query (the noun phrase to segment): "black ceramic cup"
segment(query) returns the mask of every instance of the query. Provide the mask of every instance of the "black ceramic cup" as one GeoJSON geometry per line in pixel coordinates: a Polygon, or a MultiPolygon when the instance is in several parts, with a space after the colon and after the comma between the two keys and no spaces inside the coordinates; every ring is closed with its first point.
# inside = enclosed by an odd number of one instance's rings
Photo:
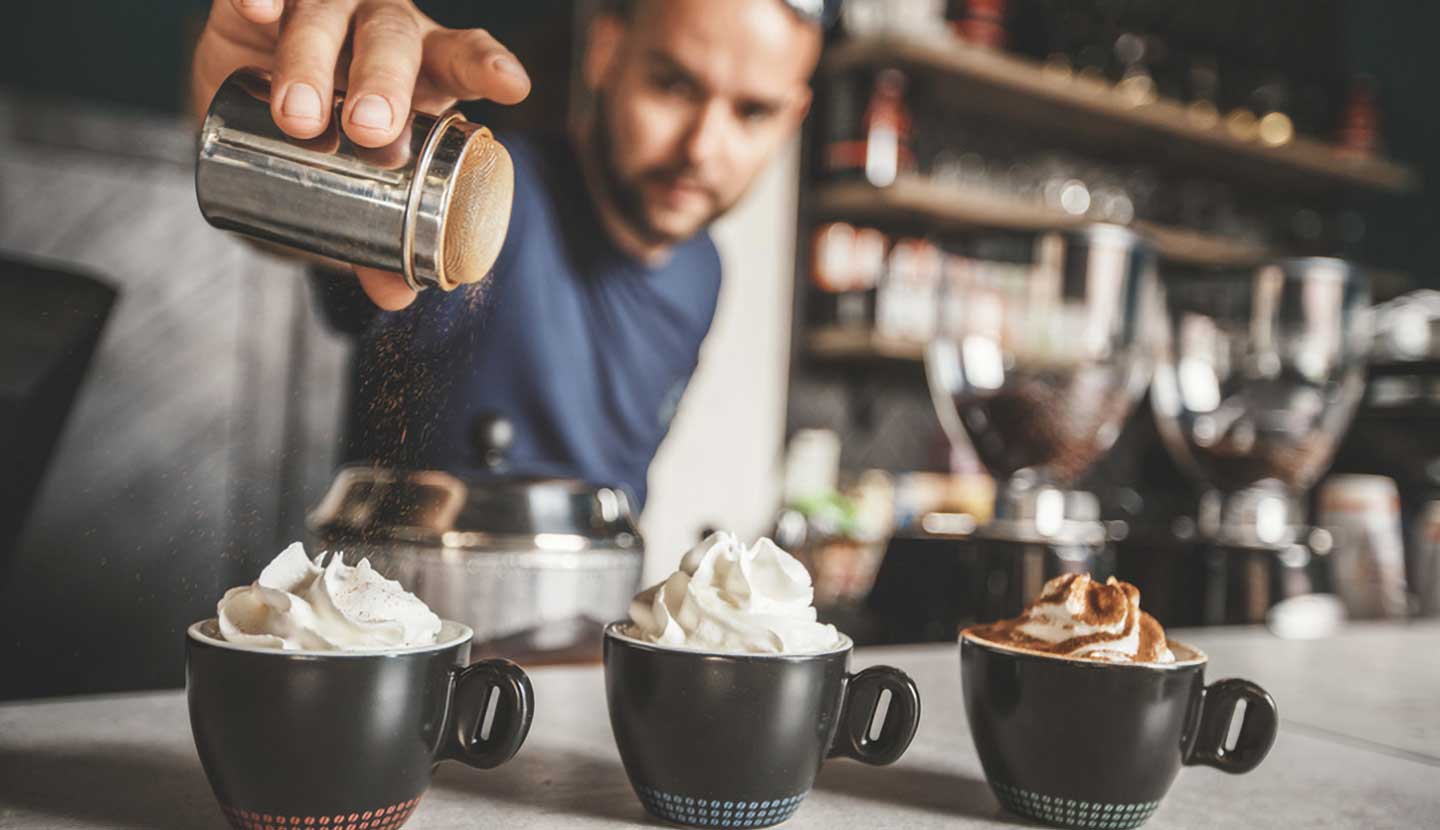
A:
{"type": "Polygon", "coordinates": [[[920,699],[914,681],[897,669],[878,665],[851,675],[847,670],[852,644],[824,653],[797,655],[721,654],[649,644],[624,635],[625,623],[613,623],[604,632],[604,663],[607,699],[613,732],[626,773],[645,810],[664,821],[693,827],[756,828],[780,823],[795,814],[827,757],[844,756],[877,766],[892,763],[906,751],[919,725],[920,699]],[[871,726],[884,691],[890,692],[889,705],[876,735],[871,726]]]}
{"type": "Polygon", "coordinates": [[[1246,680],[1227,679],[1204,685],[1205,654],[1171,640],[1170,646],[1177,659],[1174,664],[1113,664],[1055,656],[998,646],[966,632],[961,635],[962,684],[966,714],[987,781],[1002,804],[1012,812],[1054,825],[1102,830],[1138,827],[1152,815],[1183,765],[1206,764],[1234,774],[1248,772],[1263,760],[1275,740],[1278,721],[1277,705],[1265,690],[1246,680]],[[1246,703],[1238,738],[1232,747],[1226,745],[1232,718],[1240,701],[1246,703]]]}
{"type": "Polygon", "coordinates": [[[466,626],[446,621],[435,645],[377,652],[306,652],[255,648],[224,642],[213,619],[191,625],[187,633],[187,694],[193,735],[205,773],[230,825],[237,830],[304,827],[308,830],[396,830],[409,818],[429,784],[434,765],[448,758],[481,768],[495,767],[515,755],[528,733],[534,706],[531,684],[519,666],[504,660],[483,660],[466,666],[472,633],[466,626]]]}

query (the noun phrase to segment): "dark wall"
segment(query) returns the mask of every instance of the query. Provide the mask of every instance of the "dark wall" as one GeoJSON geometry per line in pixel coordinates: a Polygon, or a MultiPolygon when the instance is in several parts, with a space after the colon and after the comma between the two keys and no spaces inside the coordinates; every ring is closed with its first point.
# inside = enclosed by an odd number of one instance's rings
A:
{"type": "MultiPolygon", "coordinates": [[[[302,537],[304,511],[320,499],[336,465],[347,344],[319,325],[300,265],[265,256],[204,222],[195,206],[189,125],[174,119],[125,119],[28,102],[22,110],[0,94],[0,251],[65,270],[95,275],[119,293],[42,477],[21,486],[38,489],[15,544],[0,546],[0,699],[180,685],[184,626],[211,614],[225,587],[248,581],[283,545],[302,537]],[[30,139],[31,133],[106,137],[94,150],[30,139]],[[168,158],[155,150],[173,146],[168,158]]],[[[36,427],[8,443],[42,441],[47,431],[36,427]]],[[[17,466],[0,445],[0,468],[9,473],[17,466]]]]}
{"type": "Polygon", "coordinates": [[[6,3],[6,28],[0,38],[0,84],[37,92],[109,102],[161,112],[178,111],[182,105],[191,45],[203,22],[209,5],[205,0],[146,0],[142,3],[99,0],[12,0],[6,3]]]}
{"type": "MultiPolygon", "coordinates": [[[[178,112],[184,107],[193,44],[204,23],[211,4],[205,0],[146,0],[142,3],[101,0],[7,0],[7,25],[0,37],[0,83],[26,92],[64,96],[161,112],[178,112]]],[[[529,100],[514,109],[481,104],[472,115],[496,127],[559,128],[566,112],[575,3],[570,0],[527,0],[523,2],[497,2],[493,0],[421,0],[418,5],[444,26],[486,28],[515,52],[532,74],[534,92],[529,100]]]]}
{"type": "Polygon", "coordinates": [[[1347,57],[1353,71],[1371,74],[1379,81],[1383,144],[1389,155],[1419,169],[1422,191],[1405,197],[1377,199],[1368,211],[1365,260],[1409,273],[1420,286],[1440,287],[1440,183],[1440,91],[1440,52],[1433,39],[1440,26],[1440,5],[1428,0],[1347,0],[1343,7],[1347,57]]]}

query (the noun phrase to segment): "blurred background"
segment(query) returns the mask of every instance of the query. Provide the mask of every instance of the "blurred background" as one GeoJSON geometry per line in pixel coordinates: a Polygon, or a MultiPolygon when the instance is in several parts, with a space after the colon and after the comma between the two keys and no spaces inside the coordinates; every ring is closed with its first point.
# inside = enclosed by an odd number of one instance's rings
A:
{"type": "MultiPolygon", "coordinates": [[[[1440,406],[1440,277],[1440,113],[1433,104],[1440,9],[1421,1],[851,0],[834,4],[812,112],[800,137],[741,206],[714,229],[727,277],[697,374],[650,474],[642,581],[660,579],[707,527],[774,535],[812,569],[822,613],[866,644],[950,639],[964,622],[1013,612],[1045,576],[1080,567],[1136,582],[1148,609],[1168,626],[1265,622],[1283,636],[1319,636],[1337,616],[1406,618],[1440,611],[1440,447],[1432,436],[1440,406]],[[1068,361],[1051,362],[1011,409],[977,401],[976,307],[996,326],[1047,327],[1050,306],[1030,290],[1048,268],[1082,281],[1065,263],[1100,243],[1074,229],[1093,221],[1132,227],[1154,246],[1167,301],[1126,310],[1170,335],[1151,387],[1075,394],[1068,361]],[[1026,476],[1062,464],[1080,427],[1105,434],[1061,476],[1026,476]],[[1261,366],[1263,391],[1220,370],[1216,351],[1261,366]],[[1012,445],[1050,447],[1039,462],[1012,459],[1012,445]],[[1306,357],[1324,340],[1323,367],[1306,357]],[[1214,461],[1241,456],[1242,473],[1214,461]]],[[[20,0],[0,41],[0,582],[0,698],[179,684],[182,629],[296,538],[335,475],[348,345],[321,326],[300,267],[259,253],[202,221],[193,190],[195,115],[183,111],[191,46],[209,6],[198,0],[157,0],[144,4],[20,0]]],[[[490,28],[528,67],[537,93],[517,108],[474,106],[466,114],[497,129],[561,129],[571,108],[572,64],[584,3],[492,3],[490,28]]],[[[443,24],[463,0],[420,3],[443,24]]],[[[1009,372],[1032,356],[1008,351],[997,362],[1009,372]]]]}

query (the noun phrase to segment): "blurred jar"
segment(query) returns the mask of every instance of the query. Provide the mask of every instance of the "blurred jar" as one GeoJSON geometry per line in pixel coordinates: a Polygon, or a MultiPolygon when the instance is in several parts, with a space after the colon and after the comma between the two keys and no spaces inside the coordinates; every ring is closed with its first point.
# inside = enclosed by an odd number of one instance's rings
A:
{"type": "Polygon", "coordinates": [[[1354,619],[1393,618],[1404,617],[1408,610],[1399,493],[1394,481],[1388,477],[1369,475],[1337,475],[1328,479],[1320,489],[1318,524],[1331,532],[1335,546],[1330,556],[1332,580],[1336,593],[1345,604],[1349,616],[1354,619]]]}
{"type": "Polygon", "coordinates": [[[892,246],[884,277],[877,291],[874,327],[876,333],[884,337],[925,344],[934,336],[937,319],[937,309],[944,268],[943,255],[934,244],[922,239],[899,239],[892,246]]]}
{"type": "Polygon", "coordinates": [[[1413,592],[1417,599],[1419,612],[1424,617],[1440,617],[1440,500],[1432,500],[1425,505],[1417,516],[1414,524],[1413,545],[1414,553],[1412,560],[1413,592]]]}
{"type": "Polygon", "coordinates": [[[1002,49],[1007,45],[1008,35],[1006,24],[1007,0],[951,0],[949,14],[952,30],[962,40],[985,48],[1002,49]]]}
{"type": "Polygon", "coordinates": [[[872,36],[887,33],[897,33],[921,36],[942,33],[945,28],[945,12],[946,0],[848,0],[842,5],[841,20],[845,32],[853,37],[872,36]]]}
{"type": "Polygon", "coordinates": [[[842,490],[813,494],[788,502],[777,521],[775,537],[806,567],[812,578],[815,604],[821,608],[857,604],[869,593],[884,554],[885,543],[893,530],[895,513],[895,489],[893,479],[884,471],[870,470],[859,475],[842,490]]]}
{"type": "Polygon", "coordinates": [[[858,228],[842,222],[831,222],[816,227],[812,241],[811,274],[812,295],[807,307],[809,321],[820,326],[835,326],[869,330],[874,324],[877,287],[885,270],[886,254],[891,244],[884,234],[874,228],[858,228]]]}

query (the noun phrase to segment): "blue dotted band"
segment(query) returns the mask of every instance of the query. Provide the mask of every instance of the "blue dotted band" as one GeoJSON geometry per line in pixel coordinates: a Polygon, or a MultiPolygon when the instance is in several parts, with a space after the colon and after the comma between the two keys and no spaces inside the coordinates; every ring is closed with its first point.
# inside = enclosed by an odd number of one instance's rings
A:
{"type": "Polygon", "coordinates": [[[1125,803],[1112,803],[1061,798],[1042,794],[991,780],[992,789],[1005,808],[1009,811],[1055,825],[1092,830],[1127,830],[1138,827],[1148,820],[1160,801],[1125,803]]]}
{"type": "Polygon", "coordinates": [[[665,792],[651,787],[637,786],[636,791],[644,807],[656,816],[670,822],[695,827],[734,828],[760,828],[778,824],[792,817],[807,793],[801,793],[786,797],[760,801],[721,800],[697,798],[665,792]]]}

